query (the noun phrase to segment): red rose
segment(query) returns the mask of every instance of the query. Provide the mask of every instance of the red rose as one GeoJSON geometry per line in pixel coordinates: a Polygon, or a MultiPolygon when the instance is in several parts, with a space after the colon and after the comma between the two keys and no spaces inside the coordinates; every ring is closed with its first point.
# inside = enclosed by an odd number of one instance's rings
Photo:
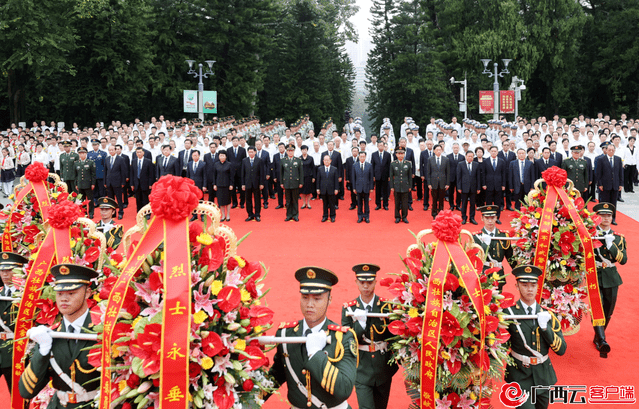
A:
{"type": "Polygon", "coordinates": [[[201,367],[198,363],[192,362],[190,362],[189,365],[189,376],[190,378],[194,378],[201,374],[201,370],[202,371],[201,367]]]}
{"type": "Polygon", "coordinates": [[[197,236],[203,232],[203,227],[201,222],[199,221],[194,221],[190,223],[189,228],[189,239],[191,244],[195,245],[198,243],[197,240],[197,236]]]}
{"type": "Polygon", "coordinates": [[[433,232],[437,239],[447,242],[457,242],[459,239],[459,235],[461,231],[461,216],[458,215],[449,210],[444,210],[440,212],[432,223],[433,232]]]}
{"type": "Polygon", "coordinates": [[[132,389],[137,388],[140,384],[140,377],[134,373],[129,376],[129,377],[126,381],[127,386],[128,386],[132,389]]]}
{"type": "MultiPolygon", "coordinates": [[[[228,271],[232,271],[236,268],[238,267],[238,263],[235,257],[230,257],[227,263],[227,269],[228,271]]],[[[217,240],[217,237],[216,238],[217,240]]]]}
{"type": "Polygon", "coordinates": [[[447,399],[451,401],[451,408],[456,408],[460,400],[460,398],[458,394],[454,392],[452,392],[447,395],[447,399]]]}
{"type": "Polygon", "coordinates": [[[245,392],[249,392],[250,391],[254,388],[254,384],[252,380],[248,379],[247,379],[243,382],[242,387],[245,392]]]}
{"type": "Polygon", "coordinates": [[[121,409],[132,409],[132,407],[131,403],[127,402],[124,402],[122,405],[121,409]]]}
{"type": "Polygon", "coordinates": [[[218,302],[217,306],[223,311],[227,313],[233,310],[238,307],[241,301],[241,293],[238,288],[234,287],[227,286],[222,289],[218,294],[218,302]]]}
{"type": "Polygon", "coordinates": [[[571,284],[566,284],[564,287],[565,292],[568,293],[572,293],[574,288],[571,284]]]}
{"type": "Polygon", "coordinates": [[[172,220],[177,222],[185,219],[190,216],[202,197],[202,191],[195,186],[194,181],[190,179],[178,177],[171,175],[166,175],[161,178],[153,185],[153,189],[149,199],[152,211],[154,215],[162,219],[172,220]]]}
{"type": "Polygon", "coordinates": [[[96,247],[91,247],[86,250],[85,255],[85,261],[86,261],[91,264],[98,260],[98,259],[100,255],[100,250],[96,247]]]}

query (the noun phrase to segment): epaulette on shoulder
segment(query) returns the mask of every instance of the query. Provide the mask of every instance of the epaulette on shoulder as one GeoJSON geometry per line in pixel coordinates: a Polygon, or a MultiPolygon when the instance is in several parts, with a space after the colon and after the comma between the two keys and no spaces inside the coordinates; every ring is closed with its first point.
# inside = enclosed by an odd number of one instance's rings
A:
{"type": "Polygon", "coordinates": [[[347,302],[343,304],[344,308],[351,307],[355,305],[356,305],[357,301],[358,300],[353,300],[349,302],[347,302]]]}
{"type": "Polygon", "coordinates": [[[297,321],[292,321],[294,322],[281,322],[279,326],[279,329],[286,328],[292,328],[299,324],[298,323],[297,321]]]}
{"type": "Polygon", "coordinates": [[[330,324],[332,325],[328,325],[328,329],[330,330],[337,331],[344,333],[346,333],[349,329],[348,327],[340,326],[330,324]]]}

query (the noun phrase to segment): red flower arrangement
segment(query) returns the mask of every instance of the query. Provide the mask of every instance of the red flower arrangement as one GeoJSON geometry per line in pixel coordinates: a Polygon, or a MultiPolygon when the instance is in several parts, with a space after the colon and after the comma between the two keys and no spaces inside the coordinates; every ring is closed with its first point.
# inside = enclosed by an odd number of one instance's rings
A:
{"type": "Polygon", "coordinates": [[[165,175],[156,182],[153,186],[153,190],[149,198],[153,214],[160,218],[178,221],[190,216],[202,197],[202,191],[196,187],[193,180],[169,175],[165,175]]]}
{"type": "Polygon", "coordinates": [[[39,162],[35,162],[27,167],[25,171],[25,178],[31,182],[35,183],[43,181],[47,179],[49,175],[49,171],[43,164],[39,162]]]}
{"type": "Polygon", "coordinates": [[[59,203],[51,207],[49,215],[49,224],[56,229],[64,229],[70,227],[77,219],[83,215],[83,212],[77,204],[65,199],[60,201],[59,203]]]}
{"type": "Polygon", "coordinates": [[[555,166],[549,168],[542,172],[542,177],[546,183],[550,186],[554,186],[558,188],[563,188],[567,181],[567,173],[565,170],[555,166]]]}
{"type": "Polygon", "coordinates": [[[461,217],[449,210],[443,210],[436,217],[432,224],[432,229],[435,236],[440,240],[447,242],[455,242],[459,239],[462,223],[461,217]]]}

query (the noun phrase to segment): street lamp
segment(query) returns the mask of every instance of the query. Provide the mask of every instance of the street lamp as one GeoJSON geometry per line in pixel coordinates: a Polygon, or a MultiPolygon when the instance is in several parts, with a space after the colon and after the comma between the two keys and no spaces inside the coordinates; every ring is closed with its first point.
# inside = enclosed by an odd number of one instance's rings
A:
{"type": "Polygon", "coordinates": [[[481,73],[489,76],[489,78],[494,78],[493,88],[494,94],[494,110],[493,119],[499,119],[499,88],[498,77],[502,77],[507,74],[511,74],[508,70],[508,66],[512,59],[501,59],[504,65],[504,69],[498,73],[498,64],[496,61],[494,64],[494,71],[490,72],[488,69],[488,65],[491,60],[489,59],[481,59],[484,66],[484,71],[481,73]]]}
{"type": "Polygon", "coordinates": [[[187,75],[194,75],[195,78],[199,78],[198,87],[198,116],[200,120],[204,121],[203,102],[203,94],[204,88],[202,79],[214,74],[212,71],[212,66],[217,61],[211,60],[205,60],[208,66],[208,71],[205,73],[202,72],[203,64],[199,62],[198,66],[199,70],[197,72],[192,68],[196,60],[186,60],[189,66],[189,70],[187,75]]]}
{"type": "Polygon", "coordinates": [[[516,76],[513,76],[511,86],[510,84],[510,89],[515,91],[515,120],[518,116],[518,101],[521,100],[521,90],[525,90],[526,88],[524,81],[516,76]]]}
{"type": "Polygon", "coordinates": [[[460,95],[459,110],[463,112],[464,112],[464,119],[468,118],[467,117],[468,108],[467,101],[467,85],[466,72],[465,74],[465,79],[462,81],[456,81],[454,77],[450,77],[450,83],[453,84],[457,83],[463,85],[460,89],[460,95]]]}

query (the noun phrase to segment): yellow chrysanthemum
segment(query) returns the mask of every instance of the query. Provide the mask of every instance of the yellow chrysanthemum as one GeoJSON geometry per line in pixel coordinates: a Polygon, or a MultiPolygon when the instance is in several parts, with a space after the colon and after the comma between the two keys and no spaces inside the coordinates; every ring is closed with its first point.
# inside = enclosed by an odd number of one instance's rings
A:
{"type": "Polygon", "coordinates": [[[96,302],[100,302],[101,301],[101,297],[100,299],[99,294],[95,293],[97,294],[94,294],[93,298],[96,302]]]}
{"type": "Polygon", "coordinates": [[[70,239],[70,245],[72,249],[76,244],[76,241],[72,239],[71,241],[70,239]]]}
{"type": "Polygon", "coordinates": [[[220,292],[223,287],[223,282],[218,280],[215,280],[211,285],[211,290],[212,294],[216,296],[220,292]]]}
{"type": "Polygon", "coordinates": [[[471,392],[469,396],[472,400],[477,400],[477,395],[473,392],[471,392]]]}
{"type": "Polygon", "coordinates": [[[35,245],[31,244],[28,246],[29,250],[33,251],[34,249],[35,251],[35,245]]]}
{"type": "Polygon", "coordinates": [[[417,309],[415,308],[411,308],[408,313],[408,314],[411,318],[415,318],[419,316],[419,313],[417,309]]]}
{"type": "Polygon", "coordinates": [[[198,243],[203,244],[201,245],[207,246],[213,243],[213,239],[209,234],[202,232],[204,233],[199,234],[196,239],[198,243]]]}
{"type": "Polygon", "coordinates": [[[578,292],[578,289],[577,288],[573,288],[573,289],[572,293],[575,294],[579,293],[578,292]]]}
{"type": "Polygon", "coordinates": [[[242,288],[241,291],[241,301],[243,302],[247,302],[251,300],[251,296],[249,292],[246,289],[242,288]]]}
{"type": "Polygon", "coordinates": [[[262,327],[260,326],[255,326],[254,328],[254,332],[256,333],[260,333],[262,331],[262,327]]]}
{"type": "Polygon", "coordinates": [[[210,357],[203,357],[201,363],[201,367],[206,370],[207,370],[213,367],[214,362],[213,361],[210,357]]]}
{"type": "Polygon", "coordinates": [[[530,224],[526,224],[525,226],[528,230],[529,228],[530,230],[531,226],[530,224]]]}
{"type": "Polygon", "coordinates": [[[492,274],[492,278],[495,280],[498,280],[499,278],[499,274],[497,274],[496,272],[492,274]]]}
{"type": "Polygon", "coordinates": [[[563,267],[564,266],[567,264],[566,260],[561,260],[560,263],[563,267]]]}
{"type": "Polygon", "coordinates": [[[559,223],[555,220],[553,220],[553,226],[557,226],[558,224],[559,223]]]}
{"type": "Polygon", "coordinates": [[[193,402],[193,398],[190,392],[189,393],[188,391],[187,396],[189,402],[193,402]]]}
{"type": "Polygon", "coordinates": [[[241,339],[238,339],[235,344],[234,347],[236,350],[240,350],[244,351],[246,347],[246,343],[245,340],[241,339]]]}
{"type": "Polygon", "coordinates": [[[451,358],[450,354],[445,351],[444,352],[443,350],[441,354],[444,359],[449,360],[451,358]]]}
{"type": "Polygon", "coordinates": [[[196,324],[200,324],[204,322],[208,317],[208,316],[205,311],[201,310],[200,310],[193,315],[193,320],[196,324]]]}
{"type": "Polygon", "coordinates": [[[538,219],[542,216],[540,214],[539,212],[535,212],[534,215],[535,218],[538,219]]]}
{"type": "Polygon", "coordinates": [[[490,306],[485,306],[485,314],[490,314],[491,312],[490,308],[488,307],[490,306]]]}
{"type": "Polygon", "coordinates": [[[14,194],[11,194],[9,197],[10,200],[13,200],[15,196],[14,194]]]}
{"type": "Polygon", "coordinates": [[[244,268],[246,264],[244,260],[240,257],[238,256],[234,256],[235,260],[237,261],[238,265],[240,268],[244,268]]]}
{"type": "Polygon", "coordinates": [[[142,318],[142,316],[138,316],[132,323],[132,328],[135,328],[139,322],[142,318]]]}
{"type": "Polygon", "coordinates": [[[119,393],[127,387],[127,384],[125,380],[118,382],[118,387],[119,393]]]}
{"type": "Polygon", "coordinates": [[[435,399],[439,399],[440,397],[439,393],[436,391],[435,390],[434,397],[435,399]]]}

